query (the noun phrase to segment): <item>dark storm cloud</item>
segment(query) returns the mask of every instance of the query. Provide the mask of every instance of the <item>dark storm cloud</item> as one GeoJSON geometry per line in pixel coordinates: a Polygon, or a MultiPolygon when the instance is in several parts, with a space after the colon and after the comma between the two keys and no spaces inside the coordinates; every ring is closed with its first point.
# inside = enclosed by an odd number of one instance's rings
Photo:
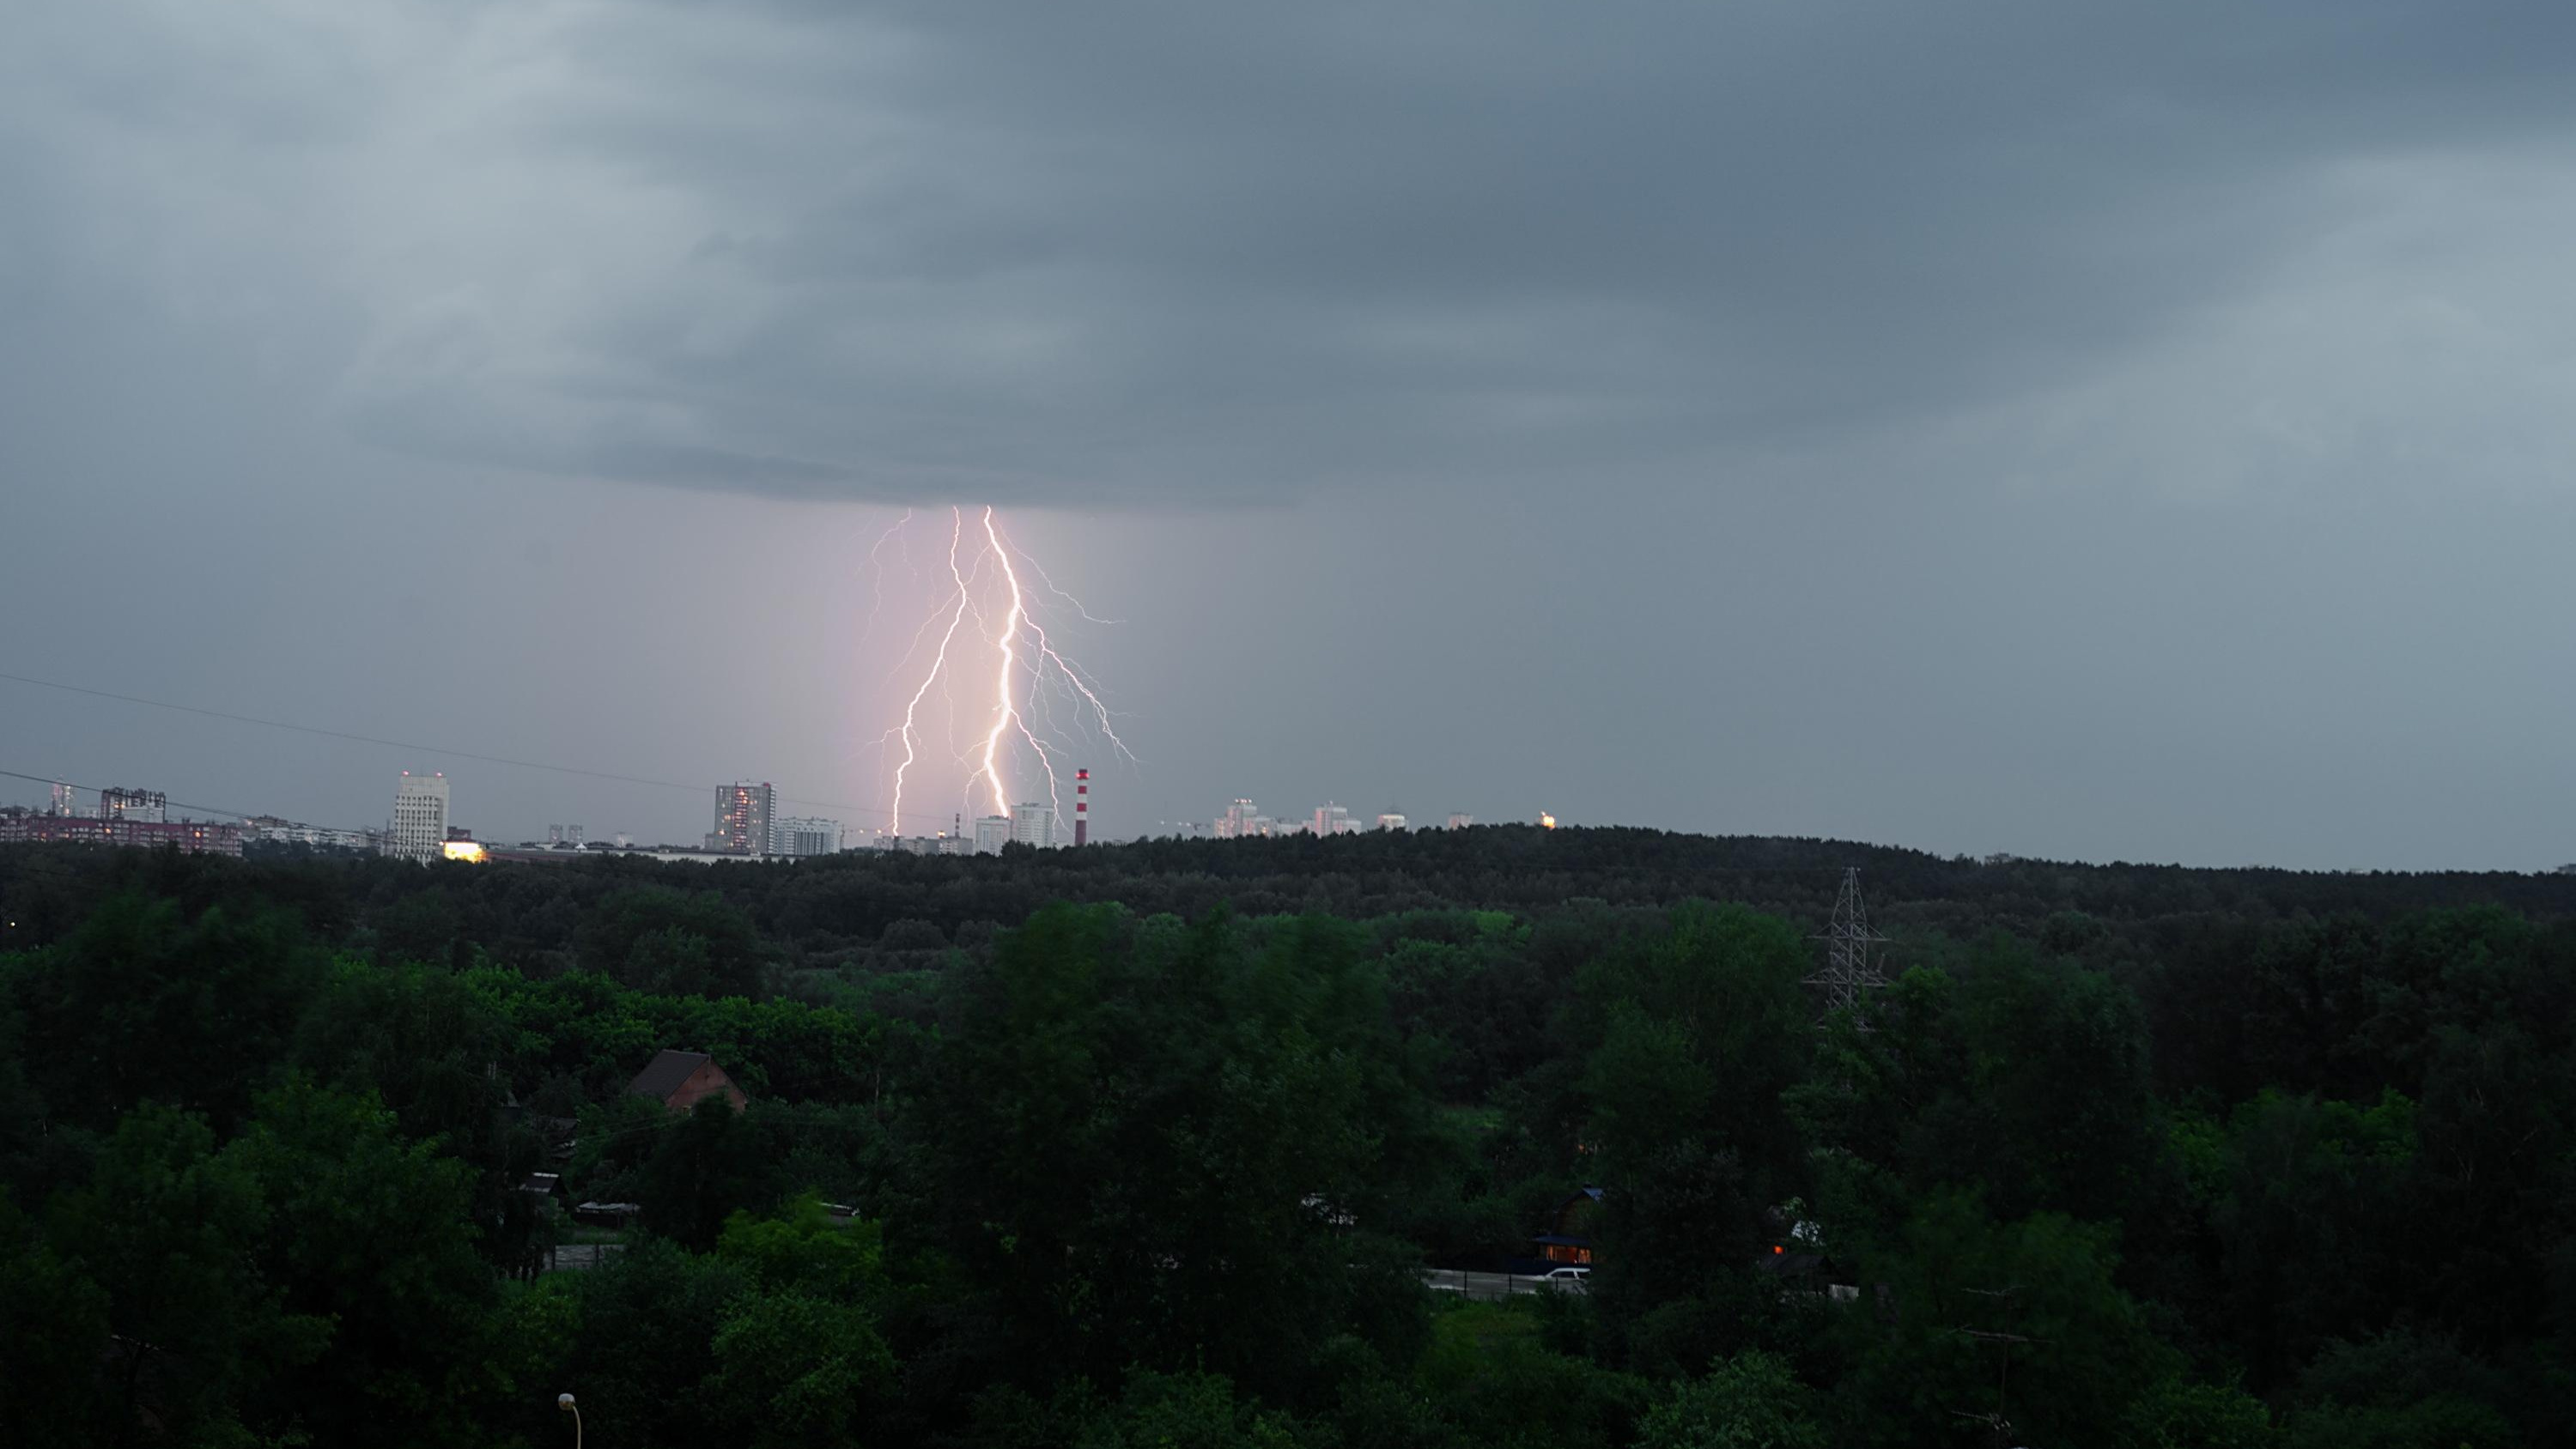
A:
{"type": "MultiPolygon", "coordinates": [[[[430,458],[787,495],[1134,504],[1263,501],[1322,487],[1695,466],[1943,426],[2101,386],[2150,413],[2193,375],[2123,377],[2301,286],[2313,247],[2395,207],[2448,157],[2557,145],[2576,105],[2563,72],[2576,14],[2558,5],[1875,5],[627,5],[164,8],[147,24],[107,6],[50,15],[43,73],[21,75],[7,164],[52,204],[20,222],[61,270],[165,306],[181,282],[295,312],[335,354],[333,407],[363,438],[430,458]]],[[[2440,236],[2355,267],[2439,264],[2467,243],[2440,236]]]]}

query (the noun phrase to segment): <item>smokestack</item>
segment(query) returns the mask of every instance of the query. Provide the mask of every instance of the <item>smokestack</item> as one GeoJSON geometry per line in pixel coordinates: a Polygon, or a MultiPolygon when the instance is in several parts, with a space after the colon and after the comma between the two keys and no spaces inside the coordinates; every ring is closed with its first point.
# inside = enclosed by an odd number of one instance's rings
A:
{"type": "Polygon", "coordinates": [[[1074,826],[1074,845],[1078,848],[1087,844],[1087,813],[1088,771],[1086,767],[1076,771],[1076,790],[1077,798],[1074,826]]]}

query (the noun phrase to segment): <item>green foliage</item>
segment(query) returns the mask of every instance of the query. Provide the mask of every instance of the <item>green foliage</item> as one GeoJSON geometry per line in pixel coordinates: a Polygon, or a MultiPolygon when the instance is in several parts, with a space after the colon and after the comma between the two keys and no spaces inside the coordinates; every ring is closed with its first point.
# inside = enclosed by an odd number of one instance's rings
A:
{"type": "Polygon", "coordinates": [[[603,899],[587,918],[581,933],[581,956],[592,969],[613,975],[627,985],[654,994],[714,997],[759,994],[764,982],[759,941],[749,919],[712,891],[688,893],[641,885],[617,891],[603,899]]]}
{"type": "Polygon", "coordinates": [[[727,1219],[717,1243],[717,1257],[740,1266],[763,1291],[805,1290],[831,1300],[874,1298],[884,1290],[882,1237],[877,1225],[863,1220],[836,1224],[815,1196],[808,1192],[791,1199],[778,1216],[764,1219],[740,1210],[727,1219]]]}
{"type": "Polygon", "coordinates": [[[215,1137],[202,1119],[148,1104],[127,1115],[105,1146],[88,1186],[61,1194],[49,1205],[50,1237],[63,1260],[50,1275],[56,1289],[70,1293],[74,1325],[103,1305],[112,1345],[95,1363],[95,1390],[73,1414],[88,1420],[89,1433],[106,1442],[127,1442],[139,1422],[167,1423],[182,1440],[214,1442],[240,1432],[251,1403],[276,1379],[322,1355],[334,1332],[329,1319],[292,1309],[245,1249],[267,1229],[269,1213],[255,1172],[240,1157],[215,1152],[215,1137]],[[63,1266],[73,1267],[95,1288],[81,1289],[63,1281],[63,1266]]]}
{"type": "Polygon", "coordinates": [[[2175,1377],[2156,1384],[2129,1411],[2122,1441],[2130,1449],[2275,1449],[2283,1440],[2266,1405],[2233,1384],[2192,1383],[2175,1377]]]}
{"type": "Polygon", "coordinates": [[[1288,1419],[1236,1398],[1234,1387],[1223,1377],[1209,1374],[1168,1375],[1141,1370],[1131,1375],[1113,1410],[1095,1419],[1078,1440],[1078,1449],[1295,1449],[1299,1442],[1288,1419]]]}
{"type": "Polygon", "coordinates": [[[1765,1241],[1764,1211],[1801,1188],[1804,1169],[1797,1132],[1782,1103],[1806,1068],[1809,1035],[1800,984],[1808,953],[1786,923],[1738,908],[1689,906],[1674,911],[1666,934],[1632,941],[1585,974],[1576,1017],[1593,1042],[1580,1088],[1588,1109],[1586,1135],[1605,1194],[1597,1234],[1602,1262],[1594,1287],[1614,1313],[1629,1316],[1748,1277],[1765,1241]]]}
{"type": "Polygon", "coordinates": [[[2576,1393],[2576,879],[2334,876],[1954,862],[1839,845],[1494,828],[1383,839],[1160,844],[980,860],[857,858],[673,872],[631,861],[428,871],[367,861],[241,862],[128,852],[0,848],[0,1144],[0,1426],[12,1443],[560,1443],[554,1393],[576,1391],[599,1443],[1309,1444],[1317,1449],[1721,1443],[1984,1445],[1999,1411],[2022,1442],[2163,1447],[2556,1443],[2576,1393]],[[1866,861],[1904,973],[1853,1016],[1816,1025],[1808,938],[1848,857],[1866,861]],[[1479,1304],[1424,1292],[1422,1264],[1503,1268],[1579,1184],[1599,1184],[1592,1291],[1479,1304]],[[624,1087],[662,1047],[710,1051],[752,1101],[675,1116],[624,1087]],[[644,1202],[641,1233],[556,1222],[523,1180],[561,1170],[569,1197],[644,1202]],[[607,1249],[599,1266],[533,1276],[551,1235],[607,1249]]]}
{"type": "Polygon", "coordinates": [[[405,1142],[391,1113],[370,1100],[296,1081],[263,1097],[248,1131],[220,1155],[240,1167],[266,1205],[265,1219],[251,1239],[263,1279],[281,1290],[287,1310],[333,1326],[322,1354],[271,1380],[266,1397],[279,1418],[295,1417],[326,1441],[447,1443],[471,1434],[463,1410],[483,1393],[481,1341],[497,1295],[492,1272],[475,1252],[471,1170],[426,1143],[405,1142]]]}
{"type": "Polygon", "coordinates": [[[1643,1421],[1638,1441],[1640,1449],[1824,1449],[1829,1441],[1822,1426],[1813,1418],[1813,1395],[1781,1358],[1756,1350],[1716,1363],[1707,1376],[1681,1384],[1672,1399],[1657,1406],[1643,1421]]]}
{"type": "Polygon", "coordinates": [[[2137,1305],[2114,1285],[2111,1232],[2050,1213],[1999,1224],[1970,1195],[1944,1191],[1925,1200],[1905,1221],[1899,1242],[1871,1250],[1863,1266],[1866,1280],[1886,1284],[1895,1322],[1880,1323],[1876,1305],[1854,1305],[1843,1321],[1855,1363],[1843,1392],[1866,1413],[1857,1429],[1874,1442],[1921,1443],[1922,1425],[1950,1425],[1956,1443],[1972,1443],[1969,1415],[1999,1414],[2032,1443],[2073,1442],[2123,1422],[2140,1394],[2176,1368],[2173,1353],[2153,1338],[2137,1305]]]}
{"type": "Polygon", "coordinates": [[[743,1442],[759,1446],[834,1445],[850,1442],[871,1404],[891,1394],[896,1365],[868,1307],[797,1288],[757,1288],[736,1298],[728,1307],[711,1343],[717,1368],[707,1387],[708,1401],[721,1421],[740,1427],[743,1442]]]}
{"type": "Polygon", "coordinates": [[[762,1210],[775,1203],[783,1189],[771,1145],[751,1109],[738,1113],[723,1096],[703,1098],[685,1115],[656,1128],[652,1151],[634,1175],[634,1200],[642,1206],[644,1227],[698,1251],[713,1247],[727,1219],[740,1212],[762,1210]]]}
{"type": "Polygon", "coordinates": [[[106,900],[58,947],[17,961],[9,976],[10,1002],[22,1017],[28,1076],[42,1086],[50,1111],[63,1121],[104,1128],[151,1100],[202,1112],[221,1128],[240,1120],[269,1066],[281,1058],[300,1011],[315,989],[322,967],[288,916],[273,910],[212,908],[191,919],[177,902],[127,893],[106,900]]]}

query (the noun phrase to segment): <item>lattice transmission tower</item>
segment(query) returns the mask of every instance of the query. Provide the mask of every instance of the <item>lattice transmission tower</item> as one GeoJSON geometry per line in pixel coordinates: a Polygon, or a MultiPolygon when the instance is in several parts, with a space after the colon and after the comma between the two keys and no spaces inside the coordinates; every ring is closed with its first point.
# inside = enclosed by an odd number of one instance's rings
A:
{"type": "Polygon", "coordinates": [[[1828,943],[1824,968],[1805,979],[1808,984],[1820,987],[1827,1011],[1844,1010],[1857,1006],[1866,993],[1886,983],[1874,948],[1888,939],[1871,932],[1856,868],[1846,868],[1827,932],[1818,938],[1828,943]]]}

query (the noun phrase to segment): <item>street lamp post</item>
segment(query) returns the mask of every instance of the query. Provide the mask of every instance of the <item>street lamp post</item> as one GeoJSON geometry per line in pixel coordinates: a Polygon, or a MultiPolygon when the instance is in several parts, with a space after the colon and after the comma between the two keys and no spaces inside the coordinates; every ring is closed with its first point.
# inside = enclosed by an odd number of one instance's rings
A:
{"type": "Polygon", "coordinates": [[[559,1394],[557,1402],[559,1409],[573,1415],[576,1431],[575,1449],[581,1449],[582,1439],[582,1428],[580,1415],[573,1395],[567,1392],[559,1394]]]}

